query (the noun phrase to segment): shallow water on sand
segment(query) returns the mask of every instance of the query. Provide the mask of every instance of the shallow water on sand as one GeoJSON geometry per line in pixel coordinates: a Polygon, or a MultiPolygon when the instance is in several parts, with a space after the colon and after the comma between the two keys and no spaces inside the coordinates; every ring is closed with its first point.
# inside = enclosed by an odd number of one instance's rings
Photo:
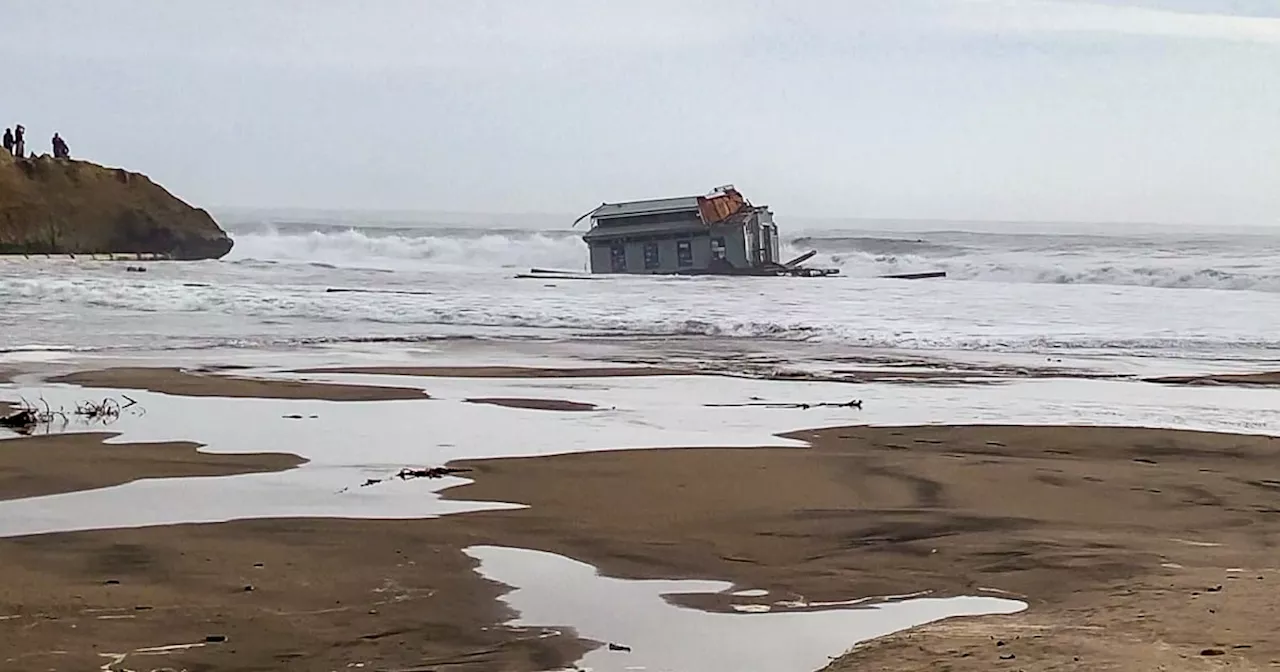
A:
{"type": "Polygon", "coordinates": [[[636,581],[601,577],[592,566],[557,555],[530,550],[485,546],[465,550],[480,562],[480,573],[516,589],[502,598],[521,615],[509,624],[527,627],[572,627],[580,636],[603,644],[584,657],[578,665],[592,672],[737,672],[744,670],[808,672],[819,669],[858,642],[944,618],[965,615],[1017,613],[1027,607],[1022,601],[984,597],[900,600],[854,608],[819,611],[786,611],[760,597],[735,601],[774,609],[764,613],[716,613],[677,607],[666,601],[663,595],[728,592],[732,584],[706,581],[636,581]],[[622,651],[610,643],[631,649],[622,651]]]}
{"type": "MultiPolygon", "coordinates": [[[[221,477],[146,480],[104,489],[0,503],[0,535],[265,517],[417,518],[504,505],[443,501],[434,493],[463,479],[392,481],[361,488],[366,479],[385,478],[405,467],[437,466],[454,459],[536,455],[626,448],[799,446],[803,443],[777,438],[777,433],[817,427],[860,424],[1074,424],[1163,427],[1280,435],[1280,390],[1164,386],[1134,382],[1081,380],[1039,380],[975,386],[936,386],[756,380],[708,376],[572,379],[454,379],[330,374],[309,378],[424,388],[434,397],[418,401],[348,402],[180,397],[130,390],[146,414],[127,413],[107,429],[122,434],[112,442],[191,440],[216,453],[292,452],[311,461],[287,472],[221,477]],[[476,397],[562,399],[598,405],[599,411],[573,413],[509,408],[465,402],[476,397]],[[864,401],[863,408],[766,408],[717,404],[844,402],[856,397],[864,401]]],[[[44,398],[56,407],[119,394],[117,390],[56,385],[14,386],[0,386],[0,398],[44,398]]],[[[72,425],[71,429],[104,429],[72,425]]]]}

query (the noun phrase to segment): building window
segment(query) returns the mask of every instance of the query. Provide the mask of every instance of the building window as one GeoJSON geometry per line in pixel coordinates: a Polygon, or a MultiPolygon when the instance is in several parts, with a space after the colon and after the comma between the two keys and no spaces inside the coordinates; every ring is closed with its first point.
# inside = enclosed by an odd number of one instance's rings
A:
{"type": "Polygon", "coordinates": [[[625,245],[621,243],[615,243],[610,246],[611,268],[612,272],[626,272],[627,268],[625,245]]]}
{"type": "Polygon", "coordinates": [[[644,268],[647,270],[653,270],[660,267],[659,247],[657,243],[650,242],[644,244],[644,268]]]}
{"type": "Polygon", "coordinates": [[[726,260],[727,256],[726,239],[723,237],[716,237],[711,239],[711,256],[712,260],[726,260]]]}
{"type": "Polygon", "coordinates": [[[688,240],[681,240],[677,242],[677,249],[678,265],[681,267],[689,267],[693,266],[693,260],[692,243],[688,240]]]}

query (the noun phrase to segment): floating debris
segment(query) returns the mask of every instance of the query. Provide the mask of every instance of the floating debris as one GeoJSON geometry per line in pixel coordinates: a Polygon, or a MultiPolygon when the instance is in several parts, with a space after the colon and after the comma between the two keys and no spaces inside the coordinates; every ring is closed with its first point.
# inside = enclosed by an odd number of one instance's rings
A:
{"type": "MultiPolygon", "coordinates": [[[[366,487],[378,484],[392,479],[409,480],[422,478],[437,479],[470,471],[472,469],[447,467],[431,467],[419,469],[404,468],[395,474],[385,478],[369,478],[359,487],[366,487]]],[[[338,492],[345,492],[350,488],[344,488],[338,492]]]]}
{"type": "Polygon", "coordinates": [[[144,412],[137,401],[125,395],[121,395],[124,402],[111,398],[106,398],[100,401],[79,401],[71,411],[51,407],[47,401],[42,398],[36,404],[22,398],[16,410],[5,416],[0,418],[0,427],[4,427],[22,434],[30,434],[42,426],[48,428],[57,422],[64,426],[74,417],[85,422],[108,424],[115,421],[126,411],[131,410],[140,414],[144,412]]]}
{"type": "Polygon", "coordinates": [[[756,401],[741,403],[715,404],[705,404],[706,407],[757,407],[787,409],[797,409],[806,410],[814,408],[851,408],[862,409],[862,401],[857,399],[846,402],[795,403],[768,402],[756,401]]]}

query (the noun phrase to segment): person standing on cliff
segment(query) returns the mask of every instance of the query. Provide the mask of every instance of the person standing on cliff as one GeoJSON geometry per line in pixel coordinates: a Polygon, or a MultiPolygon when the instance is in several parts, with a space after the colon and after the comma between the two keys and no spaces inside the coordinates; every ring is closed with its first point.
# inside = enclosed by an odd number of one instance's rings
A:
{"type": "Polygon", "coordinates": [[[17,125],[15,129],[14,140],[14,154],[19,158],[25,158],[25,128],[21,125],[17,125]]]}
{"type": "Polygon", "coordinates": [[[52,143],[54,158],[59,159],[69,159],[69,148],[65,142],[58,133],[55,133],[52,139],[52,143]]]}
{"type": "Polygon", "coordinates": [[[14,136],[10,128],[6,128],[3,135],[3,146],[6,151],[13,154],[15,142],[14,136]]]}

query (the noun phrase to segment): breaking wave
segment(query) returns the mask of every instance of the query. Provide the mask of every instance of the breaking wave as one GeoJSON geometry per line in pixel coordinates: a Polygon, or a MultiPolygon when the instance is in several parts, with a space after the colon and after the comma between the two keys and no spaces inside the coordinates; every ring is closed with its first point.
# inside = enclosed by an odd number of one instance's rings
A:
{"type": "MultiPolygon", "coordinates": [[[[1113,285],[1280,292],[1280,256],[1275,245],[1243,246],[1237,249],[1202,249],[1187,241],[1167,241],[1164,247],[1147,239],[1064,236],[1011,236],[966,234],[962,236],[900,237],[866,235],[796,236],[783,243],[784,261],[812,250],[819,253],[808,264],[839,268],[844,276],[867,278],[900,273],[945,271],[950,279],[1012,283],[1113,285]]],[[[454,227],[408,228],[288,224],[277,227],[262,225],[232,232],[237,244],[228,260],[241,265],[306,264],[319,269],[486,271],[546,268],[575,271],[587,270],[587,251],[578,231],[560,231],[454,227]]]]}
{"type": "Polygon", "coordinates": [[[233,230],[235,246],[228,260],[244,264],[257,264],[273,262],[304,263],[315,266],[429,270],[433,268],[452,270],[483,269],[526,269],[534,267],[549,267],[568,270],[584,270],[586,261],[586,247],[578,232],[566,233],[538,231],[436,229],[403,230],[325,227],[311,230],[291,228],[278,230],[267,228],[240,233],[233,230]]]}
{"type": "Polygon", "coordinates": [[[843,275],[858,277],[874,277],[883,275],[929,271],[945,271],[949,279],[1014,283],[1114,285],[1193,289],[1245,290],[1280,293],[1280,260],[1252,263],[1235,259],[1225,260],[1217,267],[1205,265],[1198,259],[1171,260],[1167,265],[1157,265],[1141,259],[1077,259],[1062,261],[1025,256],[1018,258],[955,257],[939,259],[907,254],[889,255],[860,252],[826,253],[821,253],[809,263],[840,268],[843,275]]]}

